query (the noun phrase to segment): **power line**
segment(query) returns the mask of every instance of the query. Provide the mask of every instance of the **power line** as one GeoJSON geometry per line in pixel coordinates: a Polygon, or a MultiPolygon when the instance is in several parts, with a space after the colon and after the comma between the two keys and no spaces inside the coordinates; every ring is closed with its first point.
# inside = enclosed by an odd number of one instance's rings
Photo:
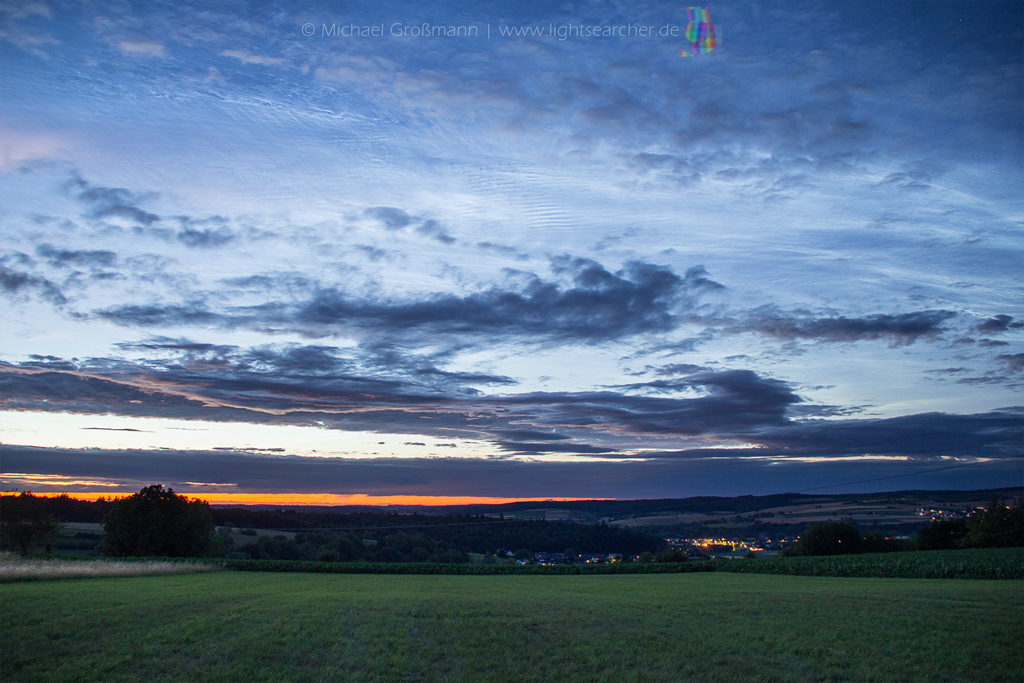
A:
{"type": "Polygon", "coordinates": [[[914,472],[867,479],[849,482],[802,489],[786,492],[789,493],[800,493],[838,487],[849,486],[862,483],[866,483],[910,476],[926,473],[954,469],[973,465],[982,464],[979,460],[975,462],[958,464],[944,467],[921,470],[914,472]]]}
{"type": "MultiPolygon", "coordinates": [[[[485,522],[451,523],[372,526],[325,527],[281,528],[274,528],[260,527],[261,530],[268,531],[297,532],[338,531],[379,530],[396,529],[429,528],[469,526],[504,524],[510,522],[537,521],[546,521],[544,520],[531,520],[505,519],[485,522]]],[[[331,514],[362,514],[360,513],[327,513],[331,514]]],[[[295,513],[299,514],[310,514],[308,513],[295,513]]]]}

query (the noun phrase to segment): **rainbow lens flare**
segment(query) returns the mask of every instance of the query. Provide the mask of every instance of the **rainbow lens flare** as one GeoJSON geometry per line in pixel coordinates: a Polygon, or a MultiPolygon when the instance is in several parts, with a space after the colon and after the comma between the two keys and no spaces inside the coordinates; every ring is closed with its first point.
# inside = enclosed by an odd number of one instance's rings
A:
{"type": "Polygon", "coordinates": [[[680,49],[679,53],[680,57],[698,56],[708,53],[716,47],[716,42],[714,30],[708,9],[699,7],[688,7],[686,9],[689,20],[684,32],[684,36],[690,45],[680,49]]]}

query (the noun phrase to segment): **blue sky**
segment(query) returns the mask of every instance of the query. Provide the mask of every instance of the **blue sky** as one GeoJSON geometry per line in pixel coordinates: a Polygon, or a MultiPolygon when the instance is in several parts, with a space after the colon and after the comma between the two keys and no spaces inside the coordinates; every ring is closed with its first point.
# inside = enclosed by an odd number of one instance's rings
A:
{"type": "Polygon", "coordinates": [[[915,488],[977,488],[1024,484],[1024,307],[1022,303],[1024,4],[921,2],[728,3],[708,6],[719,44],[705,56],[680,58],[687,7],[671,3],[227,3],[12,3],[0,7],[0,231],[3,488],[130,491],[157,481],[191,492],[521,497],[640,497],[915,488]]]}

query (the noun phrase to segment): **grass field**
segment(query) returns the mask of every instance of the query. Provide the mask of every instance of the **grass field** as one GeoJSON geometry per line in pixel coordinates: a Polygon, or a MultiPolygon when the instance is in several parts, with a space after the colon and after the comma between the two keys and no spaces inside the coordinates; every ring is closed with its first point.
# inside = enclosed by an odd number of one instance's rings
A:
{"type": "Polygon", "coordinates": [[[1024,681],[1024,581],[995,581],[827,578],[714,573],[603,576],[404,576],[286,574],[219,572],[202,574],[0,584],[0,678],[6,682],[29,681],[737,681],[1024,681]]]}
{"type": "Polygon", "coordinates": [[[210,563],[154,560],[148,561],[123,561],[111,559],[27,558],[3,551],[0,555],[0,582],[30,580],[104,577],[109,576],[121,576],[175,574],[219,570],[221,565],[210,563]]]}

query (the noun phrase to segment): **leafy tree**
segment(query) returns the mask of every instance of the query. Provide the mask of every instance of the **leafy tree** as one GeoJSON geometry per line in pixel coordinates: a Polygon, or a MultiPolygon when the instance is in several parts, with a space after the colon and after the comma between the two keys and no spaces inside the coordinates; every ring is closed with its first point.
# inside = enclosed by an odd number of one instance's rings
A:
{"type": "Polygon", "coordinates": [[[142,556],[197,557],[220,554],[224,545],[216,533],[208,503],[197,499],[189,500],[158,484],[145,487],[138,493],[117,501],[103,519],[104,535],[99,551],[108,556],[142,556]]]}
{"type": "Polygon", "coordinates": [[[17,496],[4,496],[0,510],[0,536],[4,544],[16,548],[20,554],[27,556],[34,545],[43,545],[47,554],[51,552],[53,546],[60,537],[61,525],[53,515],[46,512],[45,498],[35,496],[28,492],[23,492],[17,496]]]}
{"type": "Polygon", "coordinates": [[[658,554],[655,558],[655,562],[681,562],[688,561],[688,555],[686,551],[681,549],[668,549],[658,554]]]}
{"type": "Polygon", "coordinates": [[[1016,506],[1006,506],[995,498],[990,501],[984,512],[970,516],[967,520],[967,533],[962,542],[962,546],[968,548],[997,547],[1015,547],[1024,546],[1024,496],[1016,501],[1016,506]]]}

